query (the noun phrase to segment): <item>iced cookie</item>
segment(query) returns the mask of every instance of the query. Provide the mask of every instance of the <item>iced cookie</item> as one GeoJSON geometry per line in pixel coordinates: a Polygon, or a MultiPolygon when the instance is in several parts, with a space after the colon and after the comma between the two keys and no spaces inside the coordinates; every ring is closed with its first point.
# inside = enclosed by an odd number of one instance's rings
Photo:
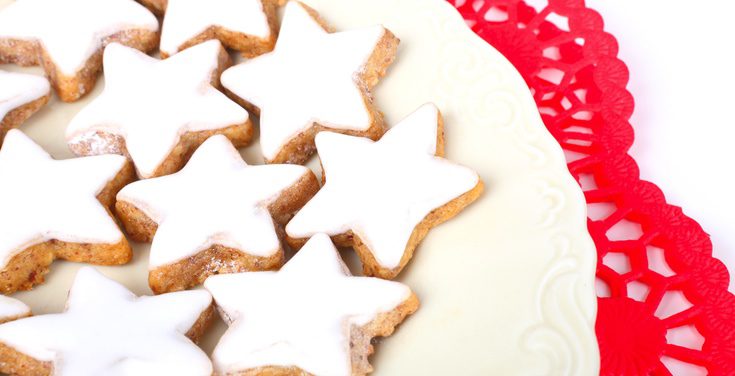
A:
{"type": "Polygon", "coordinates": [[[26,290],[43,281],[54,258],[104,265],[117,265],[127,263],[132,257],[131,248],[110,213],[116,194],[121,187],[134,179],[134,171],[125,158],[117,155],[110,155],[60,160],[55,160],[19,130],[10,130],[0,151],[0,248],[0,292],[8,294],[20,289],[26,290]]]}
{"type": "Polygon", "coordinates": [[[158,20],[146,8],[132,0],[18,0],[0,10],[0,63],[13,63],[25,66],[42,65],[59,97],[64,101],[76,101],[94,86],[102,64],[102,53],[106,45],[112,42],[118,42],[143,51],[153,50],[158,42],[158,20]]]}
{"type": "Polygon", "coordinates": [[[326,182],[322,189],[286,226],[289,244],[297,248],[313,235],[322,232],[329,234],[338,246],[353,246],[361,259],[365,275],[391,279],[397,275],[411,258],[416,247],[431,228],[453,217],[482,194],[483,185],[476,173],[468,168],[455,164],[443,158],[443,124],[440,112],[434,105],[428,104],[421,107],[387,132],[379,141],[328,132],[319,133],[315,139],[326,182]]]}
{"type": "Polygon", "coordinates": [[[224,133],[236,146],[243,146],[251,140],[252,128],[247,111],[218,91],[220,73],[229,63],[229,57],[218,41],[208,41],[165,60],[158,60],[133,49],[117,44],[112,44],[107,47],[104,58],[106,86],[103,92],[73,118],[66,131],[67,143],[76,155],[93,155],[110,153],[126,155],[132,160],[140,177],[147,178],[169,174],[179,170],[184,165],[195,149],[211,135],[224,133]]]}
{"type": "Polygon", "coordinates": [[[30,316],[31,312],[30,308],[22,302],[16,299],[2,295],[0,295],[0,324],[11,321],[21,318],[25,317],[30,316]]]}
{"type": "Polygon", "coordinates": [[[79,270],[70,290],[64,313],[42,315],[21,319],[0,325],[0,372],[16,375],[58,375],[62,376],[129,375],[177,375],[208,376],[212,375],[212,365],[206,354],[195,344],[209,325],[214,313],[211,294],[203,290],[179,292],[157,296],[138,297],[120,284],[105,277],[90,266],[79,270]]]}
{"type": "Polygon", "coordinates": [[[244,271],[277,269],[283,264],[284,256],[276,226],[282,226],[318,189],[317,179],[309,168],[293,165],[271,165],[247,166],[238,152],[224,136],[214,136],[206,141],[194,154],[188,164],[179,172],[168,176],[140,181],[129,185],[120,191],[117,197],[116,211],[132,239],[152,242],[149,265],[149,284],[154,292],[159,293],[184,289],[202,283],[209,275],[244,271]]]}
{"type": "Polygon", "coordinates": [[[160,48],[162,56],[167,57],[187,48],[210,39],[218,39],[227,47],[241,52],[247,57],[256,56],[272,50],[276,40],[277,0],[168,0],[167,6],[158,1],[149,3],[156,8],[165,6],[165,17],[162,24],[161,43],[160,48]]]}
{"type": "Polygon", "coordinates": [[[0,70],[0,146],[7,131],[17,127],[47,103],[50,96],[50,87],[48,82],[45,78],[34,75],[10,72],[0,70]]]}
{"type": "Polygon", "coordinates": [[[224,375],[365,375],[373,370],[367,358],[373,351],[371,340],[377,336],[389,336],[403,319],[417,310],[419,301],[408,287],[400,283],[368,277],[352,277],[327,235],[315,235],[279,272],[252,272],[213,276],[205,280],[205,288],[211,292],[223,319],[229,325],[229,329],[220,340],[212,354],[215,372],[224,375]]]}
{"type": "Polygon", "coordinates": [[[244,105],[260,113],[260,142],[265,161],[269,163],[303,163],[314,153],[314,137],[321,129],[378,139],[385,131],[382,115],[372,102],[371,89],[385,73],[394,58],[399,40],[388,30],[380,26],[333,33],[328,32],[314,11],[299,2],[291,1],[286,6],[279,37],[274,51],[246,61],[225,71],[221,79],[224,87],[244,105]]]}

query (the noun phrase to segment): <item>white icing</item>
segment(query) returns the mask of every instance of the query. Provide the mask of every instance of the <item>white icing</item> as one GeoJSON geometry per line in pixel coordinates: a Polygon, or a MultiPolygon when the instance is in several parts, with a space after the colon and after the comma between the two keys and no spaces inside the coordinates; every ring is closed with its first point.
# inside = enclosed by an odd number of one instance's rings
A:
{"type": "Polygon", "coordinates": [[[16,318],[30,314],[30,308],[25,304],[19,300],[4,295],[0,295],[0,321],[4,321],[16,318]]]}
{"type": "Polygon", "coordinates": [[[278,272],[256,272],[211,276],[205,282],[205,288],[211,292],[229,328],[213,351],[212,357],[216,373],[227,374],[268,365],[298,367],[312,374],[325,375],[351,375],[349,328],[368,324],[380,313],[392,311],[410,296],[410,289],[402,284],[370,277],[352,277],[327,235],[317,234],[278,272]]]}
{"type": "Polygon", "coordinates": [[[132,0],[18,0],[0,10],[0,39],[39,40],[57,67],[66,75],[74,75],[102,45],[104,38],[122,31],[135,29],[158,30],[158,21],[146,8],[132,0]]]}
{"type": "Polygon", "coordinates": [[[91,376],[96,375],[140,375],[167,374],[204,376],[211,375],[212,365],[205,353],[185,336],[201,315],[211,304],[211,295],[203,290],[177,292],[163,295],[138,297],[120,284],[105,277],[91,267],[83,267],[78,273],[69,294],[65,312],[31,317],[0,325],[0,342],[38,360],[53,362],[55,375],[91,376]]]}
{"type": "Polygon", "coordinates": [[[225,136],[219,135],[210,138],[200,146],[186,166],[179,172],[171,175],[136,182],[125,187],[118,193],[118,200],[132,203],[159,225],[152,243],[149,269],[176,262],[217,244],[241,250],[253,255],[267,257],[282,249],[267,206],[279,197],[281,192],[294,184],[305,175],[311,173],[306,167],[294,165],[272,165],[248,166],[225,136]]]}
{"type": "Polygon", "coordinates": [[[270,26],[263,8],[263,2],[268,0],[168,0],[165,17],[162,26],[161,43],[160,50],[172,56],[179,51],[179,47],[191,39],[213,26],[217,26],[233,32],[237,32],[263,39],[268,39],[271,33],[270,26]]]}
{"type": "Polygon", "coordinates": [[[116,155],[108,155],[60,160],[54,160],[39,146],[18,130],[10,130],[6,136],[0,154],[0,227],[0,267],[5,267],[13,256],[27,247],[53,239],[74,243],[93,243],[116,244],[124,238],[115,222],[96,197],[124,166],[126,158],[116,155]]]}
{"type": "Polygon", "coordinates": [[[106,82],[104,91],[73,118],[66,131],[67,142],[71,144],[91,139],[99,146],[94,152],[114,151],[113,145],[108,145],[106,140],[98,140],[97,131],[115,134],[125,138],[127,150],[141,177],[150,177],[179,142],[182,135],[187,132],[222,129],[247,122],[248,112],[228,98],[210,84],[211,77],[218,68],[218,58],[221,46],[220,41],[212,40],[193,47],[166,60],[155,59],[137,50],[114,43],[107,47],[104,57],[105,78],[106,82]]]}
{"type": "Polygon", "coordinates": [[[10,72],[0,70],[0,122],[8,113],[17,108],[29,103],[42,97],[49,93],[50,87],[48,80],[43,77],[29,74],[10,72]]]}
{"type": "Polygon", "coordinates": [[[298,2],[289,2],[286,6],[280,33],[274,51],[246,61],[225,71],[222,76],[222,84],[236,95],[260,108],[260,141],[263,154],[268,161],[274,159],[283,146],[316,122],[337,129],[364,131],[370,127],[370,116],[355,78],[361,71],[386,31],[383,27],[379,26],[328,34],[298,2]]]}
{"type": "Polygon", "coordinates": [[[386,268],[398,267],[411,234],[416,226],[432,211],[475,187],[479,182],[476,172],[435,156],[439,112],[435,106],[428,104],[421,107],[387,132],[380,141],[374,142],[368,139],[321,131],[316,138],[316,144],[327,181],[321,191],[288,223],[286,230],[289,236],[297,238],[307,238],[321,232],[336,235],[352,230],[369,248],[379,264],[386,268]]]}

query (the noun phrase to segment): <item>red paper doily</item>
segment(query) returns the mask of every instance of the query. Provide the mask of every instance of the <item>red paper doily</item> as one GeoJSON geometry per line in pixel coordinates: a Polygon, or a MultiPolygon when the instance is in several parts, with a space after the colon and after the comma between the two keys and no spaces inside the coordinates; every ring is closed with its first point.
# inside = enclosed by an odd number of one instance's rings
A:
{"type": "Polygon", "coordinates": [[[673,369],[715,375],[735,375],[735,296],[728,292],[729,275],[723,264],[712,256],[712,246],[709,237],[695,221],[683,214],[681,209],[667,204],[661,190],[654,184],[640,180],[638,167],[627,152],[633,141],[633,130],[629,122],[634,106],[633,96],[626,90],[629,69],[617,57],[617,40],[603,30],[603,20],[599,14],[585,6],[584,0],[555,0],[526,2],[518,0],[451,0],[476,33],[506,56],[522,74],[530,88],[546,126],[567,153],[570,171],[583,188],[589,207],[588,227],[598,249],[598,313],[596,331],[601,352],[601,375],[671,375],[673,369]]]}

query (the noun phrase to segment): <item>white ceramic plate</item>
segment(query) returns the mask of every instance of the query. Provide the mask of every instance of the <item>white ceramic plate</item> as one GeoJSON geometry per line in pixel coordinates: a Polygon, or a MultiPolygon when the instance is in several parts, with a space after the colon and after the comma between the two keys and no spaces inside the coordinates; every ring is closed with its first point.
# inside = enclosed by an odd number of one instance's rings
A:
{"type": "MultiPolygon", "coordinates": [[[[546,130],[522,78],[504,57],[469,30],[453,7],[442,0],[306,0],[339,30],[381,23],[402,39],[396,61],[374,95],[389,124],[394,124],[424,102],[435,102],[445,115],[447,157],[477,170],[487,186],[484,196],[453,220],[434,229],[420,246],[410,265],[399,278],[413,288],[423,304],[392,336],[381,343],[372,359],[377,375],[593,375],[600,366],[594,330],[596,303],[594,288],[595,248],[586,230],[585,202],[582,193],[567,170],[561,149],[546,130]]],[[[72,157],[64,142],[64,129],[74,114],[100,92],[104,84],[101,79],[94,91],[83,100],[67,105],[55,99],[21,128],[56,158],[72,157]]],[[[47,282],[32,291],[15,294],[31,306],[36,315],[63,310],[66,293],[80,264],[56,261],[47,277],[47,282]]],[[[139,294],[150,294],[147,284],[148,245],[136,244],[134,262],[123,267],[98,267],[105,274],[121,282],[139,294]]],[[[221,321],[210,331],[202,346],[210,351],[225,328],[221,321]]],[[[249,164],[261,163],[257,143],[242,151],[249,164]]],[[[343,252],[352,264],[356,265],[352,252],[343,252]]],[[[22,70],[5,64],[0,69],[22,70]]],[[[39,68],[21,69],[41,74],[39,68]]],[[[1,7],[10,1],[0,0],[1,7]]]]}

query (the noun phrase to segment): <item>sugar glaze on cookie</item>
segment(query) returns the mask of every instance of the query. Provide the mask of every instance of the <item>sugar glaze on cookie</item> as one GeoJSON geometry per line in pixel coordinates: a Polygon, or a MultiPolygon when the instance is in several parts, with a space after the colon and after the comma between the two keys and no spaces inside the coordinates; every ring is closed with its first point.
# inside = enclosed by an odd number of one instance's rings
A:
{"type": "Polygon", "coordinates": [[[313,137],[319,129],[326,129],[378,139],[384,131],[382,116],[373,106],[370,90],[384,74],[388,66],[392,63],[399,40],[389,31],[381,26],[377,26],[348,31],[329,33],[313,11],[301,3],[293,1],[286,5],[280,33],[274,51],[246,61],[225,71],[222,77],[223,86],[247,105],[256,108],[260,114],[260,143],[265,160],[270,163],[302,163],[314,152],[313,137]]]}
{"type": "Polygon", "coordinates": [[[66,138],[71,149],[78,155],[92,155],[110,153],[128,155],[133,162],[141,179],[168,174],[179,170],[197,147],[212,134],[224,134],[239,146],[247,145],[253,134],[248,112],[215,88],[219,85],[219,72],[229,64],[229,57],[218,41],[212,40],[196,46],[165,60],[159,60],[119,44],[112,44],[107,47],[104,59],[106,85],[104,91],[73,118],[66,130],[66,138]]]}
{"type": "Polygon", "coordinates": [[[183,289],[199,284],[211,274],[228,273],[251,270],[270,270],[280,268],[285,258],[275,226],[280,226],[318,190],[318,181],[309,168],[295,165],[247,165],[238,152],[224,136],[219,135],[208,139],[194,154],[189,162],[180,172],[167,176],[135,182],[122,189],[117,196],[116,212],[133,239],[152,242],[149,264],[149,282],[153,291],[157,293],[183,289]]]}
{"type": "Polygon", "coordinates": [[[352,277],[327,235],[315,235],[279,272],[253,272],[212,276],[205,281],[205,288],[211,292],[222,316],[229,328],[211,354],[216,374],[257,374],[302,375],[306,373],[317,375],[363,375],[373,371],[367,358],[374,351],[370,340],[376,336],[389,336],[400,322],[418,308],[418,300],[408,287],[400,283],[368,277],[352,277]]]}
{"type": "Polygon", "coordinates": [[[158,20],[146,8],[132,0],[17,0],[0,10],[0,63],[9,62],[24,65],[43,65],[52,83],[62,100],[71,101],[78,99],[93,86],[100,68],[100,52],[108,42],[117,41],[145,51],[153,49],[157,43],[158,20]]]}
{"type": "Polygon", "coordinates": [[[43,77],[29,74],[10,72],[0,70],[0,144],[2,144],[3,139],[8,130],[17,127],[24,121],[48,102],[50,90],[50,86],[48,80],[43,77]]]}
{"type": "Polygon", "coordinates": [[[0,324],[20,318],[28,316],[31,314],[30,308],[25,304],[19,300],[4,295],[0,295],[0,324]]]}
{"type": "Polygon", "coordinates": [[[61,160],[54,160],[39,146],[18,130],[10,130],[0,151],[0,230],[0,289],[3,293],[8,293],[21,289],[27,289],[43,281],[43,277],[54,258],[60,258],[72,261],[112,265],[124,264],[129,261],[132,255],[130,247],[108,210],[114,204],[114,196],[120,188],[134,178],[132,169],[123,156],[109,155],[61,160]]]}
{"type": "Polygon", "coordinates": [[[322,232],[329,234],[340,246],[354,246],[363,262],[364,273],[391,279],[398,274],[412,256],[414,249],[430,228],[452,217],[479,196],[483,186],[477,174],[468,168],[453,163],[443,158],[443,126],[439,110],[433,105],[427,103],[392,128],[378,141],[323,131],[316,136],[316,144],[326,180],[325,185],[285,227],[291,245],[297,247],[314,234],[322,232]]]}
{"type": "Polygon", "coordinates": [[[276,5],[274,0],[169,0],[166,9],[166,14],[162,25],[161,42],[160,48],[163,56],[169,56],[175,54],[184,49],[208,39],[219,39],[225,46],[242,52],[247,56],[255,56],[271,50],[275,42],[276,5]]]}
{"type": "Polygon", "coordinates": [[[202,335],[213,315],[211,294],[203,290],[187,291],[155,296],[138,297],[120,284],[107,278],[91,267],[86,267],[79,270],[69,293],[65,311],[57,314],[47,314],[21,319],[0,325],[0,372],[21,375],[63,375],[78,376],[109,375],[177,375],[208,376],[212,374],[212,365],[206,354],[193,343],[202,335]]]}

